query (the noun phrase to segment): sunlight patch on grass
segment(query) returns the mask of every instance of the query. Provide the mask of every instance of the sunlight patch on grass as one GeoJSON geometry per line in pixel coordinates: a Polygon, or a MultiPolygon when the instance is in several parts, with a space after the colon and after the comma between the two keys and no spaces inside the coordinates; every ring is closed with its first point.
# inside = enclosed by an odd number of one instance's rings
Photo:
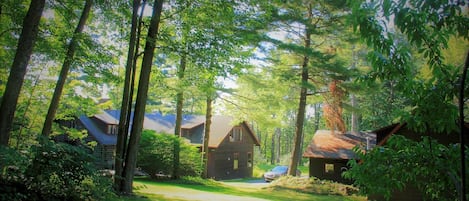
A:
{"type": "MultiPolygon", "coordinates": [[[[147,196],[147,199],[143,199],[141,200],[173,200],[178,201],[187,198],[192,198],[186,200],[196,200],[197,197],[202,197],[213,198],[217,196],[220,198],[232,196],[246,200],[262,200],[285,201],[290,201],[294,198],[299,201],[316,200],[333,200],[352,200],[367,200],[362,197],[350,196],[324,195],[312,194],[290,189],[262,188],[248,188],[228,185],[217,181],[206,181],[209,185],[200,184],[200,182],[194,182],[197,184],[190,184],[194,181],[172,181],[158,182],[146,179],[146,180],[139,179],[139,180],[134,181],[135,191],[139,195],[147,196]]],[[[203,179],[201,183],[205,183],[203,179]]]]}

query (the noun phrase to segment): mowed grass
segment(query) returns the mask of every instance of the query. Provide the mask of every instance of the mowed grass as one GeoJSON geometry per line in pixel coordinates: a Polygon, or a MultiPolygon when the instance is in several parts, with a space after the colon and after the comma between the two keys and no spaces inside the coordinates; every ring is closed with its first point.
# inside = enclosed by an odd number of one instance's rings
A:
{"type": "Polygon", "coordinates": [[[351,201],[366,200],[364,197],[348,196],[319,195],[306,193],[285,189],[261,188],[248,188],[229,185],[225,185],[224,183],[211,180],[205,180],[200,183],[188,182],[182,180],[178,181],[155,181],[148,179],[138,179],[134,181],[134,185],[136,196],[130,197],[122,197],[118,200],[144,201],[157,200],[173,201],[192,200],[232,200],[258,200],[289,201],[293,200],[302,201],[319,200],[317,201],[336,200],[349,200],[351,201]]]}

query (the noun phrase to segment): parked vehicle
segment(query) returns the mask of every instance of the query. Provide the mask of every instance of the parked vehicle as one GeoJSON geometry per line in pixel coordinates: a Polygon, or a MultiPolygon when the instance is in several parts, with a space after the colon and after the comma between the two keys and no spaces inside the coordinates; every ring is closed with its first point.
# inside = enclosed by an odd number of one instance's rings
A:
{"type": "MultiPolygon", "coordinates": [[[[285,175],[287,175],[288,170],[288,166],[276,166],[271,170],[265,173],[264,174],[264,180],[267,182],[273,181],[273,180],[285,175]]],[[[296,176],[301,176],[301,173],[298,169],[296,172],[296,176]]]]}

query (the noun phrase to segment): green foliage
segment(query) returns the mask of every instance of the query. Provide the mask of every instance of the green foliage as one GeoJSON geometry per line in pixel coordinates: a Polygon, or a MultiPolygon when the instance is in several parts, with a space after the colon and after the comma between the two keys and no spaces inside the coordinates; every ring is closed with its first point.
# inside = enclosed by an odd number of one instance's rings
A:
{"type": "Polygon", "coordinates": [[[363,194],[373,194],[384,195],[388,200],[394,190],[401,190],[410,185],[417,187],[423,194],[425,198],[432,200],[457,200],[460,175],[460,166],[456,165],[460,162],[459,146],[453,145],[446,146],[440,144],[435,140],[425,137],[419,142],[413,141],[399,135],[393,135],[385,146],[375,148],[367,153],[363,153],[358,149],[354,150],[361,160],[359,162],[352,160],[348,163],[352,168],[343,174],[346,178],[353,179],[355,183],[363,194]]]}
{"type": "Polygon", "coordinates": [[[179,139],[180,149],[180,169],[179,176],[200,176],[202,169],[202,162],[200,153],[197,147],[191,145],[180,138],[174,135],[162,134],[158,134],[151,130],[143,130],[138,152],[137,162],[137,166],[152,176],[158,173],[168,174],[172,173],[173,167],[173,146],[175,141],[179,139]]]}
{"type": "Polygon", "coordinates": [[[30,151],[26,152],[18,152],[14,150],[2,148],[0,151],[0,167],[2,171],[0,175],[0,183],[2,184],[0,190],[1,200],[100,200],[112,195],[110,179],[98,176],[92,164],[93,158],[84,147],[73,146],[61,143],[54,143],[45,139],[40,139],[41,143],[32,147],[30,151]]]}
{"type": "MultiPolygon", "coordinates": [[[[410,128],[418,132],[450,133],[455,130],[458,116],[455,101],[458,96],[459,82],[462,63],[456,54],[466,55],[469,24],[465,2],[453,1],[439,1],[409,0],[397,1],[385,0],[383,1],[350,1],[352,9],[351,22],[363,40],[372,50],[367,54],[372,68],[360,81],[365,84],[372,83],[379,88],[384,88],[381,95],[372,95],[370,100],[386,106],[380,106],[371,114],[375,116],[384,115],[387,121],[400,122],[407,122],[410,128]],[[456,39],[464,44],[465,48],[457,53],[452,50],[453,55],[447,58],[450,39],[456,39]]],[[[399,190],[411,184],[420,189],[428,200],[456,200],[459,178],[458,171],[460,161],[457,146],[444,146],[431,139],[424,138],[419,142],[407,140],[399,135],[389,140],[386,146],[377,148],[366,154],[360,153],[361,163],[351,161],[352,169],[344,175],[353,179],[363,192],[381,194],[389,198],[393,190],[399,190]]],[[[366,107],[374,107],[372,102],[366,107]]]]}
{"type": "MultiPolygon", "coordinates": [[[[458,87],[456,83],[458,82],[461,63],[451,58],[446,58],[444,53],[448,47],[448,42],[453,36],[468,40],[469,20],[467,16],[467,7],[461,6],[462,2],[444,1],[431,2],[422,0],[402,1],[387,1],[351,1],[352,13],[351,21],[363,40],[373,49],[367,54],[372,68],[364,78],[372,82],[385,84],[390,80],[393,84],[393,90],[406,99],[406,105],[396,108],[397,112],[393,119],[408,122],[410,126],[416,130],[429,130],[437,132],[447,132],[455,129],[454,123],[457,117],[457,111],[453,100],[457,95],[458,87]],[[435,108],[442,112],[435,113],[435,108]]],[[[465,55],[467,50],[456,53],[465,55]]]]}
{"type": "Polygon", "coordinates": [[[28,197],[28,192],[24,189],[26,189],[25,181],[25,177],[24,173],[28,163],[28,152],[19,152],[13,149],[0,146],[0,200],[26,200],[28,197]]]}

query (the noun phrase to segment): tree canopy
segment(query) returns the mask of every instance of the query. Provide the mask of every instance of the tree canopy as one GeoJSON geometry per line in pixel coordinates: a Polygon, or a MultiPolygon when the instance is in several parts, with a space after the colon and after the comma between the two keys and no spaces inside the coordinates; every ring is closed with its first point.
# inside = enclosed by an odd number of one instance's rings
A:
{"type": "MultiPolygon", "coordinates": [[[[357,1],[273,0],[138,0],[121,2],[104,0],[56,1],[32,0],[4,0],[0,4],[0,145],[25,151],[41,141],[36,139],[41,134],[52,137],[68,133],[83,139],[85,133],[64,127],[61,123],[76,120],[82,115],[92,116],[104,109],[121,109],[117,144],[115,190],[124,193],[130,193],[145,112],[175,113],[178,117],[174,134],[180,137],[182,114],[205,114],[208,129],[212,115],[221,114],[234,116],[236,120],[249,122],[263,146],[257,152],[261,162],[289,163],[292,176],[298,167],[305,164],[301,156],[317,129],[354,133],[371,131],[396,123],[405,123],[414,131],[420,133],[461,133],[462,139],[466,137],[463,124],[468,120],[467,99],[469,85],[461,85],[467,68],[469,44],[469,9],[466,1],[386,0],[357,1]]],[[[450,192],[464,196],[464,145],[442,145],[429,138],[415,143],[399,137],[392,137],[389,144],[365,154],[357,153],[364,161],[360,163],[351,162],[352,170],[346,175],[355,180],[365,193],[381,193],[389,196],[393,189],[402,189],[408,184],[414,184],[431,199],[446,197],[443,186],[430,178],[444,175],[445,171],[427,171],[432,168],[443,168],[459,156],[454,147],[460,147],[461,168],[449,168],[446,172],[455,178],[442,181],[446,185],[453,185],[450,192]],[[414,157],[433,158],[432,163],[425,164],[407,175],[399,175],[400,170],[422,162],[414,157]],[[394,179],[375,189],[374,177],[386,170],[394,179]],[[401,162],[393,164],[394,169],[382,166],[388,160],[401,162]],[[428,178],[429,185],[422,185],[419,177],[428,178]],[[371,170],[366,167],[380,167],[371,170]]],[[[173,144],[173,177],[178,175],[180,140],[171,140],[173,144]]],[[[207,129],[204,138],[207,143],[211,131],[207,129]]],[[[208,144],[201,151],[208,154],[208,144]]]]}

